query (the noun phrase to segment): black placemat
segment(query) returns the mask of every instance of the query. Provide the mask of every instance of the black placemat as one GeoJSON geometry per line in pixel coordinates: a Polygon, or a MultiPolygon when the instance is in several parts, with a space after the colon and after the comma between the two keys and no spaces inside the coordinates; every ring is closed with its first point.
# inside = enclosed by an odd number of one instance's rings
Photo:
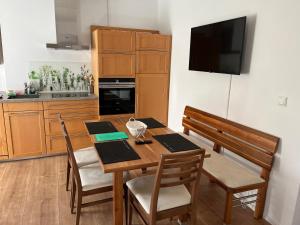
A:
{"type": "Polygon", "coordinates": [[[99,122],[87,122],[86,125],[89,132],[89,134],[97,134],[104,133],[117,132],[118,130],[114,127],[112,123],[108,121],[103,121],[99,122]]]}
{"type": "Polygon", "coordinates": [[[196,145],[187,139],[180,135],[176,133],[172,134],[158,135],[152,137],[154,138],[159,142],[166,148],[171,152],[177,152],[190,150],[199,149],[200,147],[196,145]]]}
{"type": "Polygon", "coordinates": [[[156,120],[152,118],[141,118],[139,119],[135,119],[142,122],[146,124],[147,125],[147,129],[160,128],[162,128],[167,127],[156,120]]]}
{"type": "Polygon", "coordinates": [[[134,151],[127,141],[112,141],[110,142],[96,143],[95,146],[103,164],[107,164],[119,162],[134,160],[140,159],[139,155],[134,151]]]}

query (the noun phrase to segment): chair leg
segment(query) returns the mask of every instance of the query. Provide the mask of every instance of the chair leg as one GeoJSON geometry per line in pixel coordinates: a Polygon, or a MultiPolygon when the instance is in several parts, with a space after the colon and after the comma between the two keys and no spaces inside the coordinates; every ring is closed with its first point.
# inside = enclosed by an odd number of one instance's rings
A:
{"type": "Polygon", "coordinates": [[[259,189],[258,188],[257,199],[254,215],[254,218],[257,219],[261,219],[263,215],[265,204],[266,199],[267,187],[263,187],[259,189]]]}
{"type": "Polygon", "coordinates": [[[82,195],[81,191],[78,190],[77,193],[77,203],[76,218],[76,225],[79,225],[80,219],[81,210],[82,204],[82,195]]]}
{"type": "Polygon", "coordinates": [[[72,215],[74,213],[73,209],[74,209],[75,198],[76,190],[76,184],[74,178],[72,178],[71,192],[70,205],[72,215]]]}
{"type": "Polygon", "coordinates": [[[133,211],[131,203],[131,199],[129,191],[128,192],[127,197],[128,207],[127,212],[128,216],[126,217],[128,217],[128,221],[127,225],[132,225],[132,215],[133,211]]]}
{"type": "Polygon", "coordinates": [[[67,164],[67,169],[66,184],[66,191],[70,190],[69,189],[69,185],[70,173],[71,167],[68,159],[67,164]]]}
{"type": "Polygon", "coordinates": [[[224,216],[224,224],[228,225],[231,224],[232,214],[232,209],[233,197],[233,193],[231,192],[227,192],[226,201],[225,211],[224,216]]]}
{"type": "Polygon", "coordinates": [[[125,209],[125,217],[126,225],[128,225],[128,213],[127,215],[128,207],[128,197],[127,199],[128,193],[128,188],[126,184],[124,184],[123,187],[124,191],[124,195],[125,209]]]}

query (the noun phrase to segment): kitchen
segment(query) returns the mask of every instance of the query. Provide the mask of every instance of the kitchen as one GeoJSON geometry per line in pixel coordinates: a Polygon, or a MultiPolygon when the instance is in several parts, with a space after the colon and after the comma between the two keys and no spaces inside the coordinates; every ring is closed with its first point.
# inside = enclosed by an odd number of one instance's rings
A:
{"type": "MultiPolygon", "coordinates": [[[[31,0],[21,6],[17,0],[8,1],[0,0],[0,201],[0,224],[109,224],[155,224],[157,219],[164,219],[156,224],[298,224],[295,208],[299,199],[298,177],[295,173],[296,138],[294,132],[297,122],[295,100],[298,92],[294,89],[291,75],[297,72],[285,73],[285,79],[281,81],[282,67],[297,69],[283,59],[279,62],[273,50],[287,56],[285,47],[279,48],[268,36],[274,19],[279,28],[270,33],[283,32],[290,27],[282,25],[281,20],[293,24],[288,18],[296,17],[289,6],[276,3],[270,8],[258,2],[236,5],[232,0],[227,4],[213,0],[192,1],[188,4],[181,1],[157,0],[31,0]],[[237,49],[231,55],[241,68],[241,77],[208,69],[200,70],[191,67],[192,32],[216,24],[229,22],[233,17],[245,22],[245,36],[243,63],[237,62],[242,54],[237,49]],[[159,186],[177,186],[164,196],[158,196],[159,186]],[[177,160],[191,169],[181,168],[181,172],[164,172],[167,167],[178,169],[177,160]],[[160,177],[179,177],[180,181],[159,184],[160,177]],[[153,201],[150,205],[149,197],[140,198],[138,194],[151,192],[153,201]],[[284,8],[290,17],[279,16],[277,10],[284,8]],[[220,5],[221,10],[213,10],[210,6],[220,5]],[[115,147],[109,147],[104,155],[105,149],[112,141],[115,147]],[[189,182],[200,187],[192,190],[189,182]]],[[[220,50],[218,45],[206,48],[212,43],[208,42],[207,46],[193,46],[214,53],[220,50]]],[[[292,39],[286,42],[293,54],[297,43],[292,39]]],[[[196,63],[207,62],[212,55],[208,54],[196,63]]],[[[292,37],[299,33],[295,30],[288,30],[292,37]]],[[[237,38],[229,35],[225,41],[237,38]]],[[[217,64],[214,59],[210,66],[217,64]]],[[[233,32],[227,28],[226,33],[233,32]]],[[[225,63],[222,68],[228,69],[225,63]]]]}

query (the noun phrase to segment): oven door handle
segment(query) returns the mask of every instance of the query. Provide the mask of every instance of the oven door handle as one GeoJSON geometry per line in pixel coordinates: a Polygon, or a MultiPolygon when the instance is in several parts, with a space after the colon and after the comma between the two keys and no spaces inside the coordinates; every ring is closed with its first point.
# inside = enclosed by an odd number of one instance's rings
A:
{"type": "Polygon", "coordinates": [[[111,88],[118,89],[135,88],[135,85],[99,85],[99,88],[104,89],[113,89],[111,88]]]}

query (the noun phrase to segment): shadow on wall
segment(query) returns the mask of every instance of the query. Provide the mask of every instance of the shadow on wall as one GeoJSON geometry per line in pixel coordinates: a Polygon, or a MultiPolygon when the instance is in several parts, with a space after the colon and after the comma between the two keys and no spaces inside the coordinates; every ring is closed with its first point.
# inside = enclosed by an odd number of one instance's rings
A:
{"type": "Polygon", "coordinates": [[[247,17],[247,21],[245,34],[244,51],[242,63],[242,68],[241,73],[244,74],[248,74],[250,73],[252,54],[254,41],[255,33],[256,21],[257,15],[255,14],[253,15],[248,15],[247,17]]]}
{"type": "Polygon", "coordinates": [[[292,225],[299,225],[300,223],[300,212],[299,214],[300,210],[300,185],[299,183],[299,188],[298,195],[297,199],[296,204],[294,215],[293,221],[292,225]]]}
{"type": "Polygon", "coordinates": [[[4,63],[3,56],[2,40],[1,35],[1,26],[0,29],[0,65],[4,63]]]}

